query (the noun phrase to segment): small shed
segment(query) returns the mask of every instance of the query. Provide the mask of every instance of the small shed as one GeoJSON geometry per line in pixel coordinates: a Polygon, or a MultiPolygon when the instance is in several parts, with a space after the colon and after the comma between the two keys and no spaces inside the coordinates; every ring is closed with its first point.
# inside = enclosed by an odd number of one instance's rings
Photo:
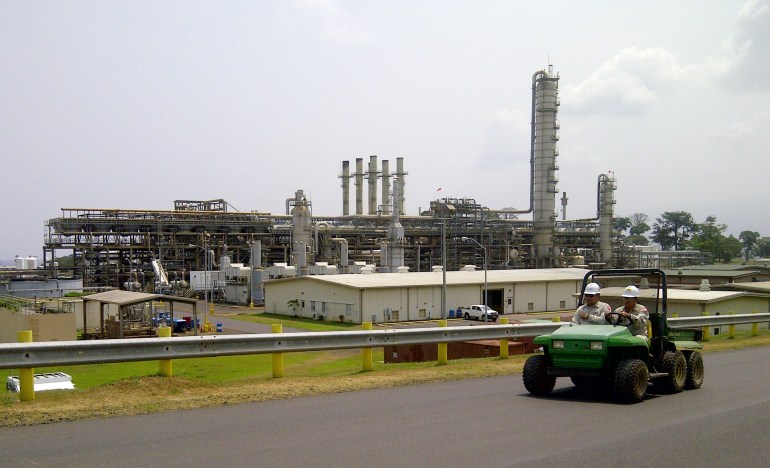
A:
{"type": "Polygon", "coordinates": [[[170,321],[174,324],[174,303],[183,303],[192,305],[193,311],[193,323],[197,324],[197,300],[192,298],[116,290],[83,296],[83,312],[84,338],[88,336],[102,338],[120,338],[145,335],[154,335],[157,326],[152,320],[154,315],[153,302],[161,300],[169,302],[169,309],[170,321]],[[99,307],[99,333],[92,335],[88,335],[87,310],[89,303],[97,303],[99,307]],[[111,305],[117,308],[116,313],[105,320],[105,311],[111,305]]]}

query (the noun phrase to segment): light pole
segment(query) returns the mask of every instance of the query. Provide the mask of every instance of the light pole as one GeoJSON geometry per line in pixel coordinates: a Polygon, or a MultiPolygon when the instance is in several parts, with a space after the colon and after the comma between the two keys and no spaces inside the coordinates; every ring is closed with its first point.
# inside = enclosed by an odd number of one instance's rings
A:
{"type": "Polygon", "coordinates": [[[487,296],[488,292],[487,281],[487,249],[480,243],[474,239],[467,237],[461,237],[461,239],[464,243],[470,241],[482,248],[484,255],[483,259],[484,281],[484,294],[483,298],[484,308],[484,321],[487,321],[487,296]]]}

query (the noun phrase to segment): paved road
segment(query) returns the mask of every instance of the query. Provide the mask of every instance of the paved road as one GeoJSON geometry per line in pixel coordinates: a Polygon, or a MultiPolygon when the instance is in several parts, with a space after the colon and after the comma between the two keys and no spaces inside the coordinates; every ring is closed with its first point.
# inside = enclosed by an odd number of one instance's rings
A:
{"type": "Polygon", "coordinates": [[[536,398],[526,394],[519,375],[356,392],[216,408],[0,430],[0,452],[3,466],[259,466],[282,467],[311,466],[598,466],[766,466],[770,442],[770,347],[705,355],[706,381],[702,389],[668,396],[649,396],[645,402],[633,406],[583,398],[562,378],[551,398],[536,398]]]}

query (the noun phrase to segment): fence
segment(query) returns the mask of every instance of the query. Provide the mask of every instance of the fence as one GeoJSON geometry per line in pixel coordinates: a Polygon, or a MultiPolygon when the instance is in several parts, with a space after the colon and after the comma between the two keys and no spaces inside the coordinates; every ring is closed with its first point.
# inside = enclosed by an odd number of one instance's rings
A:
{"type": "MultiPolygon", "coordinates": [[[[343,349],[368,349],[390,345],[419,344],[434,343],[439,345],[439,364],[446,364],[446,342],[490,340],[505,340],[546,334],[570,322],[547,322],[477,326],[446,327],[446,321],[441,321],[441,327],[388,330],[365,330],[330,332],[305,332],[284,334],[277,328],[278,333],[262,334],[218,335],[166,338],[138,338],[117,340],[42,342],[27,342],[0,344],[0,369],[22,369],[24,374],[36,367],[160,360],[162,374],[170,375],[170,360],[177,359],[256,354],[272,354],[277,357],[283,353],[343,349]],[[441,350],[442,344],[444,349],[443,360],[441,350]]],[[[668,318],[668,326],[673,329],[724,326],[752,323],[770,322],[770,313],[668,318]]],[[[276,375],[274,358],[274,377],[281,377],[276,375]]],[[[26,383],[21,382],[22,391],[26,383]]]]}

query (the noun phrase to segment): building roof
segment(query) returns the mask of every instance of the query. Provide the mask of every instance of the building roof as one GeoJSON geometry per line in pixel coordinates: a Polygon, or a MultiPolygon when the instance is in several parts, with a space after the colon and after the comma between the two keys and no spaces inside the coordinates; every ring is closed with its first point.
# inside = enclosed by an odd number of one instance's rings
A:
{"type": "Polygon", "coordinates": [[[153,300],[166,300],[175,302],[192,303],[196,303],[197,299],[175,296],[166,296],[158,294],[143,293],[118,290],[113,290],[86,296],[83,296],[83,301],[93,301],[112,304],[116,304],[120,306],[127,305],[136,304],[153,300]]]}
{"type": "Polygon", "coordinates": [[[757,270],[720,269],[712,269],[700,268],[698,269],[672,269],[664,270],[664,272],[668,278],[685,277],[707,277],[736,278],[761,274],[761,272],[757,270]]]}
{"type": "MultiPolygon", "coordinates": [[[[667,292],[667,301],[673,301],[686,302],[709,303],[717,302],[747,295],[744,291],[717,291],[713,290],[709,291],[678,289],[669,288],[667,292]]],[[[622,287],[609,287],[601,289],[601,296],[604,297],[620,298],[624,290],[622,287]]],[[[655,287],[648,289],[640,289],[640,299],[653,299],[657,296],[658,291],[655,287]]]]}
{"type": "MultiPolygon", "coordinates": [[[[315,275],[275,280],[270,282],[298,281],[302,280],[315,281],[359,289],[374,288],[390,288],[416,286],[441,286],[443,282],[443,276],[441,272],[414,272],[407,273],[342,274],[336,275],[315,275]]],[[[551,269],[487,270],[487,284],[559,281],[567,280],[578,281],[582,280],[587,270],[574,268],[558,268],[551,269]]],[[[484,270],[479,271],[454,271],[446,272],[446,285],[471,285],[484,284],[484,270]]]]}
{"type": "Polygon", "coordinates": [[[720,285],[720,288],[725,287],[729,287],[730,289],[737,290],[750,291],[760,293],[770,294],[770,281],[765,281],[763,282],[732,283],[728,285],[720,285]]]}

